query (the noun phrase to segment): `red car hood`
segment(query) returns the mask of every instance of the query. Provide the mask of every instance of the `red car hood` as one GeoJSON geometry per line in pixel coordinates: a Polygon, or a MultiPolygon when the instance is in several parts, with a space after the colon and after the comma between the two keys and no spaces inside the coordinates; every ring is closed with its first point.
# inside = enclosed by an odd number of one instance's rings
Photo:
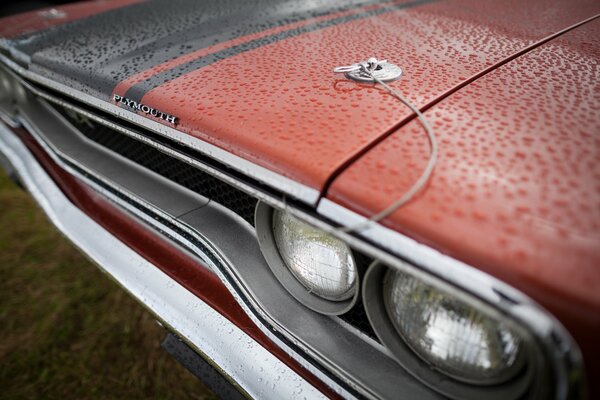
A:
{"type": "MultiPolygon", "coordinates": [[[[108,101],[118,94],[179,118],[178,129],[321,191],[340,170],[368,147],[396,129],[411,115],[410,111],[375,87],[362,87],[332,73],[333,67],[353,63],[371,56],[387,59],[403,68],[406,74],[398,85],[411,101],[421,107],[440,99],[472,77],[500,63],[540,40],[581,21],[599,11],[597,2],[584,0],[559,2],[551,5],[546,1],[502,2],[471,0],[432,1],[426,0],[374,2],[350,0],[347,6],[330,6],[323,2],[293,2],[272,0],[244,2],[236,12],[226,12],[226,2],[210,2],[202,8],[193,5],[166,10],[141,3],[119,8],[89,18],[13,39],[9,46],[30,58],[30,69],[108,101]]],[[[4,26],[15,26],[9,19],[4,26]]],[[[108,2],[112,7],[123,2],[108,2]]],[[[15,29],[5,34],[15,35],[15,29]]]]}
{"type": "MultiPolygon", "coordinates": [[[[241,40],[256,40],[259,47],[230,55],[227,50],[239,41],[202,50],[190,57],[200,57],[221,49],[226,58],[190,72],[156,87],[136,92],[130,86],[147,75],[146,71],[127,79],[116,87],[115,93],[128,97],[135,96],[144,103],[178,116],[182,120],[179,129],[314,188],[324,189],[329,179],[367,147],[398,127],[412,113],[376,88],[363,88],[332,72],[333,68],[362,60],[370,56],[387,59],[405,69],[405,76],[399,86],[416,105],[423,106],[440,98],[469,78],[502,61],[546,36],[580,21],[591,14],[591,8],[572,6],[558,12],[547,12],[546,4],[501,4],[470,0],[445,2],[405,1],[395,2],[393,6],[371,6],[334,14],[333,20],[347,21],[328,25],[331,15],[295,24],[300,29],[308,25],[322,22],[326,27],[263,45],[264,32],[241,40]],[[531,15],[544,15],[533,21],[531,15]],[[520,13],[510,12],[518,8],[520,13]]],[[[187,55],[166,64],[172,66],[190,59],[187,55]]],[[[271,35],[276,36],[287,27],[274,29],[271,35]]],[[[158,66],[151,73],[166,67],[158,66]]],[[[245,44],[236,44],[243,50],[245,44]]]]}

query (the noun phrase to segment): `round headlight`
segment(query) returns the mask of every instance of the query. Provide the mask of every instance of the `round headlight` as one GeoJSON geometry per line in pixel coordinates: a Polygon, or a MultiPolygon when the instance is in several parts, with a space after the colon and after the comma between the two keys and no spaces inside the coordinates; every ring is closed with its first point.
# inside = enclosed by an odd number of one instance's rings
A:
{"type": "Polygon", "coordinates": [[[506,381],[517,373],[522,365],[518,363],[521,347],[521,338],[501,321],[492,319],[455,296],[450,295],[403,272],[389,270],[384,280],[384,302],[390,318],[397,332],[411,349],[421,358],[440,371],[459,380],[476,384],[493,384],[506,381]]]}
{"type": "Polygon", "coordinates": [[[391,354],[406,371],[431,388],[452,399],[473,400],[484,398],[491,400],[514,400],[520,398],[529,390],[533,390],[531,383],[533,379],[543,379],[544,369],[539,367],[539,359],[536,346],[528,332],[517,322],[502,315],[493,307],[468,293],[424,273],[403,262],[393,268],[376,261],[368,269],[364,276],[363,301],[368,318],[381,343],[387,347],[391,354]]]}
{"type": "Polygon", "coordinates": [[[297,280],[311,292],[326,299],[337,301],[351,298],[356,290],[357,273],[354,259],[350,250],[346,244],[338,239],[297,219],[288,213],[275,211],[273,217],[273,229],[275,242],[284,262],[297,280]]]}
{"type": "Polygon", "coordinates": [[[307,307],[324,314],[339,315],[349,310],[357,300],[359,292],[359,276],[356,263],[351,249],[342,241],[324,231],[302,221],[290,213],[276,210],[259,201],[256,209],[255,220],[256,230],[261,250],[269,267],[282,286],[297,300],[307,307]]]}

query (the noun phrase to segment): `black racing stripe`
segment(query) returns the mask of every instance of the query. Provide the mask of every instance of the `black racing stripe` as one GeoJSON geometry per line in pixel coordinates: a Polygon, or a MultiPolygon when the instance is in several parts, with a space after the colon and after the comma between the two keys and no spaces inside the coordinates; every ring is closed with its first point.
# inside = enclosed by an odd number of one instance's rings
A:
{"type": "Polygon", "coordinates": [[[390,12],[414,7],[433,2],[439,0],[417,0],[406,3],[395,5],[385,6],[377,9],[365,11],[354,14],[315,23],[281,32],[276,34],[253,40],[198,58],[159,73],[135,84],[127,90],[125,97],[139,102],[147,92],[156,88],[165,83],[191,72],[216,62],[238,54],[252,50],[296,36],[341,24],[371,17],[390,12]]]}
{"type": "Polygon", "coordinates": [[[267,29],[334,13],[378,3],[387,3],[394,0],[345,0],[341,1],[321,0],[302,1],[290,0],[155,0],[130,5],[15,38],[11,44],[21,52],[31,57],[33,66],[43,74],[77,89],[107,100],[119,82],[162,63],[203,48],[267,29]]]}
{"type": "Polygon", "coordinates": [[[343,4],[332,4],[327,0],[321,0],[310,2],[291,0],[279,1],[262,5],[263,10],[250,11],[257,6],[250,5],[250,9],[240,7],[232,13],[209,18],[192,25],[139,47],[123,56],[119,60],[101,68],[106,74],[116,67],[141,72],[181,56],[183,51],[187,54],[215,44],[229,41],[243,36],[286,25],[366,6],[382,3],[388,3],[396,0],[345,0],[343,4]]]}

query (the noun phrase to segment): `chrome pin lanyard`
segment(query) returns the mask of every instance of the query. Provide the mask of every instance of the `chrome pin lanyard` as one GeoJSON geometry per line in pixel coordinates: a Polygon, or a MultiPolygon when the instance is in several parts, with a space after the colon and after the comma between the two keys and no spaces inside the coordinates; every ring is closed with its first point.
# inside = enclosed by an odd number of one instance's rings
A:
{"type": "Polygon", "coordinates": [[[427,165],[418,179],[402,196],[382,211],[372,216],[366,221],[352,226],[348,226],[340,228],[341,231],[346,232],[361,230],[367,227],[373,222],[377,222],[387,217],[393,213],[399,208],[408,202],[425,187],[431,176],[437,162],[438,148],[435,135],[429,123],[420,110],[411,103],[398,91],[390,86],[386,83],[399,79],[403,75],[403,70],[399,67],[384,60],[378,60],[372,57],[364,61],[359,62],[348,66],[341,66],[333,69],[333,73],[344,73],[347,78],[359,82],[380,84],[392,95],[402,102],[416,115],[426,131],[431,148],[430,155],[427,165]]]}

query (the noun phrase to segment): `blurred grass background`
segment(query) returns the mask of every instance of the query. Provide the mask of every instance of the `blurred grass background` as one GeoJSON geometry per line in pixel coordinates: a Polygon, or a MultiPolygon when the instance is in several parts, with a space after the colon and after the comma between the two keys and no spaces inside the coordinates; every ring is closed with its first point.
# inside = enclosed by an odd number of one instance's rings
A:
{"type": "Polygon", "coordinates": [[[192,375],[159,347],[165,332],[148,312],[86,258],[58,232],[28,194],[16,186],[0,168],[0,399],[113,399],[140,399],[144,398],[173,399],[212,399],[216,397],[192,375]]]}

